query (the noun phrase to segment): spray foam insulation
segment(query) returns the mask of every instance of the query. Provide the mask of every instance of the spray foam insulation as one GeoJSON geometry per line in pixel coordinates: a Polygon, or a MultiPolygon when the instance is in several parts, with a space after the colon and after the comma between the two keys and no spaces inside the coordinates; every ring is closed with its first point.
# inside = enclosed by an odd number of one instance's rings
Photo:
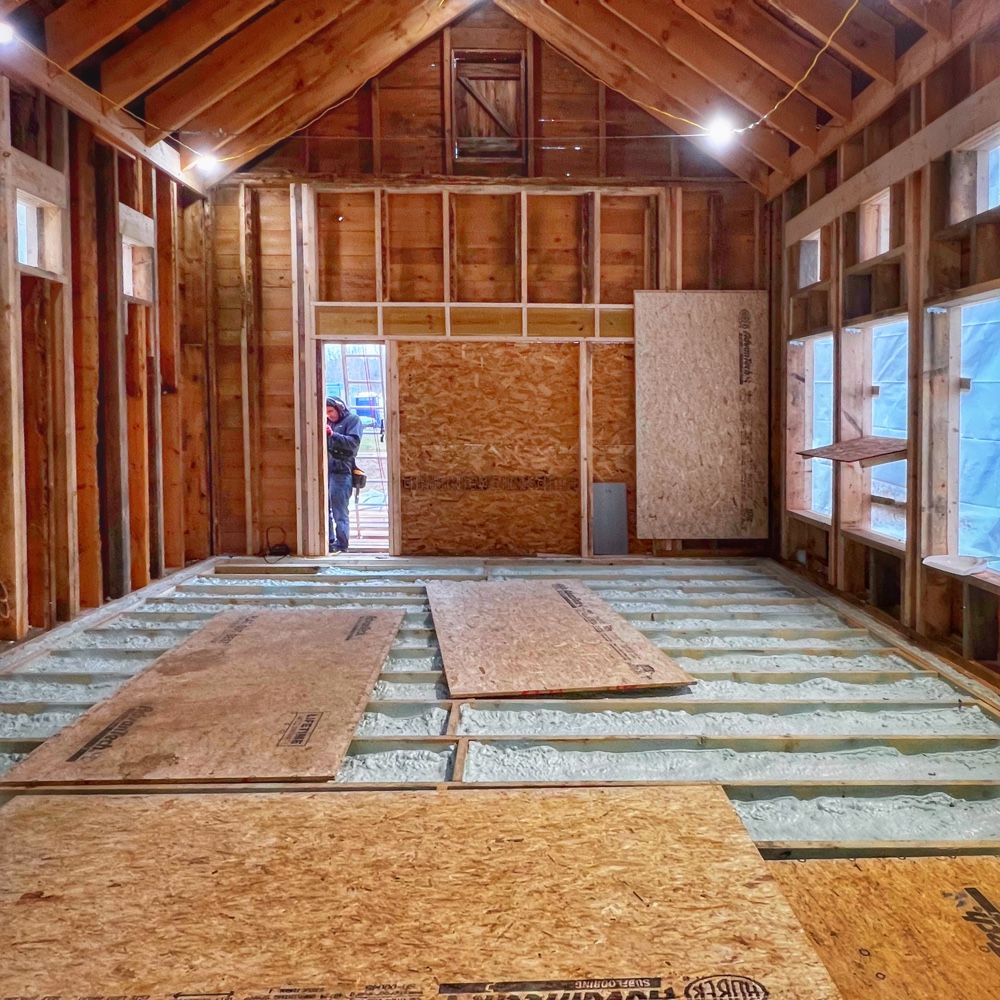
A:
{"type": "Polygon", "coordinates": [[[692,685],[695,681],[647,638],[582,584],[571,580],[510,580],[491,582],[430,582],[427,591],[450,693],[454,697],[545,694],[578,691],[607,691],[692,685]]]}
{"type": "Polygon", "coordinates": [[[4,783],[21,785],[90,782],[286,780],[335,776],[402,620],[402,611],[295,610],[291,611],[230,611],[219,615],[184,643],[163,655],[119,690],[41,746],[5,776],[4,783]]]}
{"type": "Polygon", "coordinates": [[[18,796],[0,811],[0,963],[5,996],[109,997],[334,1000],[668,1000],[675,998],[834,1000],[840,995],[720,788],[706,785],[617,789],[120,795],[18,796]]]}

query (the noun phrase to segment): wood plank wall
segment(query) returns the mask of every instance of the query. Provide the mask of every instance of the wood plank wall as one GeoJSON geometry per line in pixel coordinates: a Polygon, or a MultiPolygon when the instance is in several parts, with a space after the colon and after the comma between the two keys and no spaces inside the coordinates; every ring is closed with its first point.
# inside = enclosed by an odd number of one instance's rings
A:
{"type": "Polygon", "coordinates": [[[211,450],[218,551],[244,553],[310,536],[302,468],[296,464],[293,226],[303,228],[301,288],[316,290],[302,301],[307,352],[320,336],[391,340],[399,395],[399,552],[426,554],[522,554],[590,551],[580,480],[627,483],[631,552],[695,551],[671,540],[641,541],[635,536],[635,433],[631,306],[636,288],[737,289],[763,287],[765,251],[757,194],[685,142],[664,141],[665,129],[641,108],[615,96],[490,4],[421,45],[346,102],[224,184],[212,195],[217,437],[211,450]],[[524,49],[533,83],[531,110],[538,127],[525,165],[453,163],[447,153],[446,89],[442,69],[455,49],[524,49]],[[301,221],[293,223],[288,184],[303,184],[301,221]],[[578,344],[598,331],[608,343],[578,344]],[[475,309],[475,304],[506,303],[510,308],[475,309]]]}
{"type": "Polygon", "coordinates": [[[0,169],[0,217],[5,226],[0,244],[0,296],[6,317],[0,379],[8,403],[0,418],[5,461],[0,489],[0,640],[17,640],[138,587],[210,551],[210,509],[186,519],[187,467],[208,471],[208,407],[207,362],[187,367],[179,361],[182,338],[209,346],[203,226],[211,214],[205,201],[187,202],[174,182],[148,163],[128,156],[98,140],[90,127],[41,94],[22,90],[0,77],[0,162],[20,164],[16,190],[0,169]],[[12,221],[20,190],[34,200],[45,234],[38,260],[20,259],[12,221]],[[199,286],[200,316],[185,308],[184,280],[192,293],[199,286]],[[182,277],[185,234],[196,239],[182,277]]]}

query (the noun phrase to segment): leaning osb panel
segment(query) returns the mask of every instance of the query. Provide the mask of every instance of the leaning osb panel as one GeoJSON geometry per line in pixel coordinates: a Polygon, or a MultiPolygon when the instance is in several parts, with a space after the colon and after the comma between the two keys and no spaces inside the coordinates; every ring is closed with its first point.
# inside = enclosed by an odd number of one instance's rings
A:
{"type": "Polygon", "coordinates": [[[0,809],[0,946],[6,995],[192,997],[399,1000],[518,1000],[554,994],[597,1000],[695,998],[838,1000],[836,989],[720,788],[708,785],[617,789],[206,795],[24,797],[0,809]]]}
{"type": "Polygon", "coordinates": [[[749,292],[636,292],[636,358],[638,525],[640,537],[684,539],[748,539],[768,537],[768,448],[769,442],[767,293],[749,292]]]}
{"type": "Polygon", "coordinates": [[[636,510],[635,384],[634,345],[603,344],[597,343],[592,346],[592,395],[593,417],[591,435],[591,464],[594,483],[625,482],[627,497],[629,552],[636,554],[649,554],[652,550],[651,543],[637,537],[636,510]]]}
{"type": "Polygon", "coordinates": [[[407,554],[491,555],[579,552],[579,433],[578,346],[566,344],[398,344],[402,553],[407,554]]]}
{"type": "Polygon", "coordinates": [[[895,1000],[902,997],[986,997],[1000,994],[1000,857],[939,857],[778,862],[768,865],[772,876],[776,878],[846,1000],[895,1000]]]}

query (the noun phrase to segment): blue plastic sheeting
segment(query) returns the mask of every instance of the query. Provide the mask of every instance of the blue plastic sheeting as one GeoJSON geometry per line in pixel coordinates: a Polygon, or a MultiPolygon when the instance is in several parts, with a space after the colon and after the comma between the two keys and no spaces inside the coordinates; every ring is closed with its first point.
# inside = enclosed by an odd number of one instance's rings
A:
{"type": "Polygon", "coordinates": [[[1000,299],[962,308],[961,376],[971,380],[971,390],[962,393],[960,405],[959,487],[959,550],[961,554],[1000,560],[1000,299]]]}
{"type": "Polygon", "coordinates": [[[989,150],[988,159],[987,210],[1000,206],[1000,147],[989,150]]]}
{"type": "MultiPolygon", "coordinates": [[[[902,321],[874,327],[872,331],[872,385],[878,387],[878,394],[872,397],[872,435],[906,440],[908,428],[908,322],[902,321]]],[[[871,471],[871,494],[873,498],[883,498],[904,504],[907,498],[906,480],[908,463],[900,461],[874,467],[871,471]]],[[[906,530],[905,508],[876,503],[871,506],[871,529],[901,540],[905,540],[906,530]]]]}
{"type": "MultiPolygon", "coordinates": [[[[812,339],[812,438],[809,448],[819,448],[833,443],[833,336],[829,335],[812,339]]],[[[833,484],[833,462],[825,459],[811,459],[812,485],[811,510],[827,515],[832,515],[833,484]]]]}

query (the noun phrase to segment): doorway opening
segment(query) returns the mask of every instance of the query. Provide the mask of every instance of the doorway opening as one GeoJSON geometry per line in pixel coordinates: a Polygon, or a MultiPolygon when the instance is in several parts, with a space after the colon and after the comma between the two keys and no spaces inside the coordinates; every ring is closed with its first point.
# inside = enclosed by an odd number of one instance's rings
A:
{"type": "Polygon", "coordinates": [[[342,399],[353,413],[361,419],[363,432],[356,463],[367,478],[367,486],[352,493],[349,508],[350,522],[349,545],[350,551],[389,553],[390,546],[389,513],[390,508],[388,450],[386,436],[388,424],[386,406],[386,353],[384,343],[324,343],[323,348],[325,396],[342,399]]]}

